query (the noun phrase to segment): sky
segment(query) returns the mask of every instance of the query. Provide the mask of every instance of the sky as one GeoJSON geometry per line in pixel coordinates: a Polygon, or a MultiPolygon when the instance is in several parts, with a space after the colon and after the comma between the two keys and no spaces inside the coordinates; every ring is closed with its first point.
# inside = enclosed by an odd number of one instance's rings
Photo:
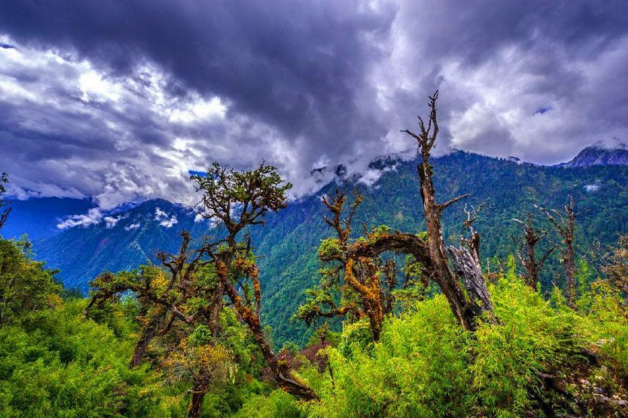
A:
{"type": "Polygon", "coordinates": [[[624,0],[370,0],[271,0],[66,0],[62,1],[1,0],[0,31],[0,171],[10,173],[10,192],[19,199],[35,196],[89,197],[104,211],[128,202],[158,197],[189,204],[195,198],[189,178],[190,170],[204,170],[213,160],[244,170],[266,160],[294,184],[295,197],[310,193],[333,176],[333,167],[343,163],[351,173],[363,173],[372,159],[396,153],[410,159],[416,145],[399,130],[416,128],[417,115],[426,115],[427,96],[438,89],[441,134],[436,154],[443,154],[454,148],[501,157],[514,156],[533,163],[552,164],[569,160],[583,148],[595,142],[611,144],[628,140],[628,3],[624,0]]]}

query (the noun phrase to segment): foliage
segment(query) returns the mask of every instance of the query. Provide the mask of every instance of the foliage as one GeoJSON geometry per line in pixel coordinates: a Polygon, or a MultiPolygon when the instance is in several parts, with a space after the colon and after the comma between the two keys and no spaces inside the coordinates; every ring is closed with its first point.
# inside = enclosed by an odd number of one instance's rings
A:
{"type": "Polygon", "coordinates": [[[484,411],[492,416],[507,417],[518,417],[531,407],[529,390],[537,391],[540,384],[539,372],[547,371],[549,367],[557,368],[566,363],[569,356],[577,352],[577,348],[583,344],[576,332],[578,323],[575,313],[562,305],[553,307],[521,279],[515,275],[513,258],[511,259],[509,272],[491,290],[496,304],[495,312],[502,322],[501,325],[482,324],[476,333],[476,338],[471,347],[474,354],[474,362],[470,367],[473,374],[473,387],[484,411]]]}
{"type": "Polygon", "coordinates": [[[611,285],[621,292],[626,296],[628,296],[628,235],[620,237],[619,245],[613,252],[611,256],[610,263],[603,268],[604,273],[608,276],[611,285]]]}
{"type": "Polygon", "coordinates": [[[278,417],[287,418],[299,418],[304,416],[295,401],[291,396],[280,390],[275,390],[270,395],[264,396],[259,395],[251,397],[233,417],[236,418],[274,418],[278,417]]]}
{"type": "MultiPolygon", "coordinates": [[[[252,245],[267,214],[285,208],[287,189],[273,168],[263,165],[255,171],[239,172],[214,164],[205,176],[195,176],[198,190],[203,192],[203,216],[222,222],[217,234],[196,247],[187,233],[178,254],[159,253],[160,266],[149,264],[134,270],[101,274],[95,281],[92,301],[63,296],[53,272],[31,258],[28,243],[0,240],[0,416],[57,417],[217,417],[459,417],[628,416],[628,309],[626,299],[626,240],[622,240],[606,265],[580,256],[577,277],[580,287],[567,298],[545,278],[538,289],[524,283],[504,243],[508,237],[498,234],[484,250],[494,261],[489,290],[495,315],[479,317],[472,327],[462,327],[452,314],[451,301],[426,281],[424,267],[430,264],[417,249],[402,270],[410,287],[399,290],[396,267],[385,282],[379,272],[397,260],[380,258],[382,246],[395,236],[395,252],[403,242],[423,251],[427,244],[419,217],[410,216],[412,234],[396,233],[405,216],[391,218],[360,238],[351,233],[351,220],[362,197],[356,190],[349,218],[342,218],[340,196],[322,199],[335,217],[324,220],[337,231],[337,238],[327,240],[316,224],[312,233],[266,235],[266,258],[255,258],[252,245]],[[340,336],[323,326],[317,340],[305,331],[294,339],[308,345],[284,344],[284,350],[276,352],[262,320],[262,292],[270,297],[272,315],[280,304],[287,313],[268,322],[277,323],[293,312],[287,309],[286,294],[298,302],[304,276],[319,269],[313,244],[320,244],[318,255],[326,263],[320,284],[308,291],[309,300],[297,314],[302,319],[339,316],[340,336]],[[266,282],[262,266],[283,273],[266,282]],[[288,261],[285,254],[300,254],[288,261]],[[601,272],[607,277],[592,279],[601,272]],[[393,310],[391,300],[399,302],[393,310]]],[[[292,224],[274,224],[283,229],[300,229],[306,223],[297,212],[292,224]]],[[[527,176],[532,169],[516,165],[510,175],[527,176]]],[[[506,212],[499,209],[491,223],[505,221],[506,212]]],[[[368,212],[355,219],[374,226],[368,212]]],[[[458,195],[457,187],[451,186],[446,194],[458,195]]],[[[396,202],[408,214],[415,210],[396,202]]],[[[451,229],[445,232],[453,239],[458,237],[451,229]]],[[[490,163],[480,167],[491,173],[490,163]]]]}
{"type": "MultiPolygon", "coordinates": [[[[415,301],[414,307],[407,312],[386,322],[380,344],[366,344],[356,336],[356,325],[345,326],[343,342],[339,346],[327,349],[334,380],[320,376],[316,390],[322,394],[322,402],[306,408],[311,417],[458,417],[481,416],[510,417],[529,416],[542,416],[541,401],[567,412],[586,415],[577,399],[570,404],[564,394],[559,401],[549,393],[543,378],[550,376],[568,378],[583,365],[582,352],[593,350],[600,353],[601,366],[590,373],[601,379],[606,366],[613,370],[613,377],[606,376],[618,389],[628,374],[628,328],[626,310],[622,300],[606,281],[598,281],[581,298],[582,311],[574,311],[566,306],[560,293],[555,301],[547,301],[515,274],[512,258],[509,271],[490,289],[500,324],[483,323],[472,336],[462,331],[455,321],[445,299],[439,295],[423,301],[415,301]]],[[[575,379],[569,390],[576,395],[578,382],[590,379],[586,376],[575,379]]]]}
{"type": "MultiPolygon", "coordinates": [[[[140,309],[135,300],[127,297],[94,311],[93,319],[83,319],[86,300],[76,299],[36,305],[30,310],[11,311],[11,319],[0,328],[0,417],[158,417],[185,416],[188,396],[180,378],[189,373],[199,374],[189,367],[206,367],[220,383],[205,397],[203,417],[396,417],[541,416],[541,400],[573,415],[588,416],[583,404],[600,416],[621,416],[621,408],[605,414],[599,405],[599,398],[622,395],[622,380],[628,378],[628,313],[624,298],[610,280],[597,280],[580,293],[576,311],[568,308],[559,292],[548,301],[516,275],[512,258],[508,268],[490,289],[500,324],[483,323],[472,336],[457,324],[444,297],[438,294],[412,302],[404,312],[386,319],[380,342],[373,344],[366,321],[345,323],[341,338],[333,338],[334,344],[319,348],[314,358],[325,358],[328,365],[322,369],[299,354],[296,346],[287,351],[301,360],[300,375],[307,379],[321,398],[320,402],[300,403],[281,390],[271,390],[264,380],[264,365],[253,341],[232,310],[224,309],[221,321],[225,336],[220,345],[211,345],[210,330],[201,324],[193,328],[181,349],[164,361],[132,369],[127,366],[139,329],[134,319],[140,309]],[[564,395],[549,394],[544,375],[564,380],[564,389],[575,398],[567,402],[564,395]],[[583,368],[585,351],[595,353],[600,364],[583,368]],[[586,393],[581,381],[598,382],[586,393]]],[[[26,266],[24,271],[47,272],[42,265],[29,259],[20,244],[1,240],[2,248],[26,266]]],[[[49,293],[58,296],[59,289],[48,271],[49,293]]]]}
{"type": "Polygon", "coordinates": [[[321,404],[312,406],[310,414],[317,417],[407,417],[462,416],[455,411],[466,411],[470,400],[465,393],[471,379],[467,370],[468,356],[465,352],[466,336],[454,319],[446,301],[441,295],[433,299],[416,305],[414,310],[388,322],[379,345],[364,345],[364,340],[357,338],[355,325],[347,327],[341,347],[329,349],[330,364],[334,374],[334,383],[327,379],[317,388],[324,396],[321,404]]]}
{"type": "MultiPolygon", "coordinates": [[[[602,258],[592,250],[614,245],[622,232],[628,231],[628,166],[595,166],[583,168],[549,167],[518,163],[459,151],[433,160],[435,186],[439,200],[443,201],[462,193],[470,193],[469,205],[485,204],[474,226],[482,236],[482,266],[486,272],[498,273],[504,260],[517,249],[511,237],[521,235],[521,227],[512,218],[523,219],[529,211],[535,215],[534,226],[551,232],[537,247],[539,256],[560,239],[534,204],[549,208],[562,208],[570,195],[574,197],[577,212],[576,255],[588,261],[594,276],[601,273],[602,258]],[[585,187],[592,184],[600,185],[594,192],[585,187]]],[[[107,269],[113,272],[135,269],[150,259],[156,263],[155,249],[171,252],[178,250],[180,231],[189,229],[194,237],[221,234],[221,228],[209,229],[209,222],[194,222],[195,215],[186,208],[163,200],[150,200],[130,209],[114,228],[108,229],[104,223],[86,228],[72,228],[50,238],[33,242],[37,257],[60,271],[59,276],[67,287],[79,287],[86,293],[88,281],[107,269]],[[156,207],[176,217],[179,222],[168,229],[154,221],[156,207]],[[139,223],[138,229],[124,230],[139,223]]],[[[333,235],[322,219],[325,209],[320,200],[321,196],[332,193],[338,184],[332,182],[313,195],[293,202],[278,213],[268,213],[265,218],[266,227],[257,226],[247,230],[256,246],[261,280],[266,302],[262,314],[264,322],[272,327],[274,339],[280,347],[286,341],[291,340],[303,345],[311,335],[305,322],[289,320],[306,298],[304,290],[316,284],[321,266],[316,252],[322,240],[333,235]]],[[[385,170],[375,185],[368,187],[353,177],[343,179],[349,190],[355,185],[365,198],[355,219],[356,235],[361,232],[361,225],[388,225],[393,229],[418,233],[424,228],[421,208],[417,201],[418,180],[415,161],[385,159],[373,162],[372,170],[385,170]]],[[[443,231],[448,243],[458,243],[464,219],[463,206],[449,208],[443,215],[443,231]]],[[[563,276],[557,251],[546,261],[540,280],[543,291],[550,291],[554,280],[563,276]]],[[[17,200],[4,230],[8,231],[24,210],[17,200]]],[[[76,201],[83,206],[70,213],[83,213],[88,210],[83,201],[76,201]]],[[[37,209],[47,213],[50,209],[37,199],[37,209]]],[[[20,225],[26,225],[26,220],[21,216],[20,225]]]]}
{"type": "Polygon", "coordinates": [[[191,179],[195,181],[197,190],[203,193],[202,203],[204,211],[200,213],[206,217],[223,223],[229,233],[236,234],[245,227],[251,225],[262,224],[264,215],[270,211],[276,211],[285,207],[286,192],[292,188],[291,183],[285,183],[276,171],[276,167],[262,164],[255,170],[243,171],[237,171],[226,167],[214,162],[207,171],[205,175],[192,175],[191,179]]]}
{"type": "MultiPolygon", "coordinates": [[[[469,205],[485,204],[474,226],[482,235],[482,266],[485,272],[498,273],[509,255],[515,253],[517,245],[511,238],[521,234],[521,227],[512,218],[524,219],[528,212],[533,212],[535,226],[550,232],[538,247],[539,257],[560,239],[540,212],[533,207],[535,203],[548,208],[562,208],[570,195],[574,197],[578,214],[576,233],[576,256],[587,260],[593,276],[601,273],[602,257],[592,252],[600,243],[603,248],[616,244],[621,232],[628,229],[628,212],[621,196],[628,196],[628,167],[599,166],[579,169],[518,164],[499,159],[459,151],[434,160],[435,186],[442,201],[462,193],[470,192],[469,205]],[[598,182],[602,186],[594,192],[588,192],[584,186],[598,182]]],[[[266,227],[251,231],[252,240],[257,243],[261,278],[267,298],[263,318],[273,329],[273,335],[278,344],[291,340],[304,344],[312,333],[304,322],[289,320],[307,299],[304,290],[318,284],[321,264],[316,253],[322,241],[335,236],[322,219],[326,209],[320,202],[320,195],[330,195],[337,186],[334,182],[324,188],[314,197],[295,202],[279,214],[267,217],[266,227]]],[[[355,225],[387,225],[396,230],[419,232],[424,229],[423,216],[417,200],[418,181],[416,173],[416,161],[406,162],[387,160],[379,163],[390,170],[382,174],[375,188],[358,184],[358,192],[366,196],[354,220],[355,225]]],[[[453,207],[443,214],[443,231],[448,243],[458,243],[465,217],[462,208],[453,207]]],[[[544,292],[551,291],[553,281],[563,278],[558,252],[554,251],[547,260],[541,273],[540,284],[544,292]]],[[[356,226],[354,238],[362,231],[356,226]]],[[[353,198],[349,193],[347,205],[351,204],[353,198]]],[[[353,185],[348,178],[348,189],[353,185]]]]}
{"type": "Polygon", "coordinates": [[[27,241],[14,242],[0,239],[0,327],[16,323],[33,321],[41,318],[41,310],[47,307],[53,307],[60,304],[61,300],[59,294],[62,287],[54,280],[55,272],[44,268],[44,263],[31,260],[30,245],[27,241]]]}
{"type": "Polygon", "coordinates": [[[0,240],[0,266],[2,286],[2,321],[0,328],[0,417],[98,417],[109,416],[144,417],[156,406],[155,389],[150,375],[145,369],[130,371],[125,360],[131,347],[129,339],[133,327],[124,317],[122,309],[112,313],[125,324],[118,327],[119,336],[108,326],[84,320],[82,314],[86,300],[61,301],[60,287],[54,280],[54,272],[44,268],[43,263],[30,260],[27,243],[0,240]]]}
{"type": "MultiPolygon", "coordinates": [[[[83,317],[88,301],[82,298],[60,299],[61,287],[54,280],[54,272],[45,269],[43,263],[31,260],[26,243],[0,240],[3,294],[12,296],[3,305],[3,322],[0,326],[0,416],[9,418],[28,417],[36,418],[133,417],[163,418],[185,416],[189,399],[185,382],[188,377],[201,374],[221,383],[205,399],[205,417],[226,417],[238,411],[245,402],[270,392],[269,384],[261,382],[264,366],[254,343],[231,309],[224,310],[221,316],[222,339],[219,345],[208,344],[208,329],[201,324],[193,329],[189,338],[180,340],[181,348],[166,358],[137,368],[129,368],[129,362],[140,331],[137,317],[142,310],[136,299],[126,296],[92,310],[89,319],[83,317]]],[[[164,273],[152,265],[142,270],[115,276],[122,282],[140,277],[157,285],[163,282],[164,273]]],[[[280,411],[294,411],[296,407],[291,396],[275,395],[280,411]]],[[[162,347],[158,345],[153,353],[159,357],[162,347]]]]}

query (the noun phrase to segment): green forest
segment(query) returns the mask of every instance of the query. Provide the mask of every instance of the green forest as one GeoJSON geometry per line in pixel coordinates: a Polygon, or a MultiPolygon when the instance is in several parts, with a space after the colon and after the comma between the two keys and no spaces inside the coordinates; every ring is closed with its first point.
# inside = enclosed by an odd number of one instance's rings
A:
{"type": "MultiPolygon", "coordinates": [[[[368,193],[344,183],[329,187],[317,202],[318,224],[327,232],[311,234],[319,248],[298,258],[307,274],[307,290],[292,296],[288,291],[303,288],[303,275],[282,273],[282,247],[299,243],[268,241],[259,246],[260,228],[275,228],[276,212],[289,211],[288,194],[291,187],[269,164],[242,172],[214,162],[204,174],[191,175],[205,217],[221,224],[220,235],[183,231],[172,246],[138,269],[116,272],[102,271],[90,282],[88,295],[62,286],[56,272],[37,259],[28,240],[0,240],[0,417],[13,417],[485,417],[628,417],[628,238],[604,232],[623,228],[593,222],[597,237],[578,225],[583,218],[605,219],[587,209],[584,196],[574,195],[559,202],[536,201],[533,193],[514,189],[497,195],[497,185],[484,191],[501,199],[515,199],[507,193],[523,195],[529,205],[516,213],[504,213],[503,206],[466,195],[464,184],[455,184],[443,191],[446,174],[431,162],[439,131],[435,95],[430,98],[429,116],[414,130],[403,131],[416,140],[418,157],[414,165],[415,205],[382,215],[390,222],[379,224],[362,215],[373,204],[373,192],[392,200],[399,191],[382,188],[368,193]],[[263,309],[269,303],[289,317],[279,339],[271,326],[278,322],[263,309]],[[274,285],[288,290],[268,303],[274,285]],[[597,248],[595,242],[613,239],[613,249],[597,248]],[[496,237],[502,223],[508,223],[508,233],[496,237]],[[269,284],[269,270],[278,276],[269,284]],[[298,301],[297,309],[285,308],[298,301]]],[[[11,215],[10,205],[0,199],[0,227],[11,215]]],[[[10,177],[1,176],[0,197],[10,177]]],[[[513,170],[512,176],[526,176],[524,167],[513,170]]],[[[466,169],[476,174],[491,167],[466,169]]],[[[608,187],[612,199],[623,200],[608,187]]]]}

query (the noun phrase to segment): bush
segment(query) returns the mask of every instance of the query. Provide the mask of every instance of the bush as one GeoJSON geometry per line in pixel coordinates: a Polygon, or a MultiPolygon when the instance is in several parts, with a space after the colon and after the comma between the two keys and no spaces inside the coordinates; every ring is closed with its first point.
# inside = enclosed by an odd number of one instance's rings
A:
{"type": "MultiPolygon", "coordinates": [[[[309,405],[305,410],[310,417],[464,417],[474,416],[519,417],[540,407],[539,401],[554,403],[552,396],[542,392],[542,377],[549,375],[564,376],[573,375],[572,369],[583,365],[582,351],[598,344],[602,358],[617,371],[625,374],[628,366],[628,327],[623,305],[616,294],[596,283],[584,297],[590,299],[587,310],[580,312],[567,308],[557,290],[550,300],[545,300],[539,292],[526,286],[515,274],[512,262],[509,272],[490,288],[499,323],[482,322],[475,333],[464,332],[456,322],[444,297],[439,295],[427,300],[416,302],[412,310],[386,322],[379,344],[366,344],[358,323],[345,327],[342,344],[326,350],[334,376],[333,383],[328,373],[315,376],[315,371],[309,371],[308,378],[322,398],[320,404],[309,405]]],[[[574,407],[568,397],[556,404],[574,407]]]]}

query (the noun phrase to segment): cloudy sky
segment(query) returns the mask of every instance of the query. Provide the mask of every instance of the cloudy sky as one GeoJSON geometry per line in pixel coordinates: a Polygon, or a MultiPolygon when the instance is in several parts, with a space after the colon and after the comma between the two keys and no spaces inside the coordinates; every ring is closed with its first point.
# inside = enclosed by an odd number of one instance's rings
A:
{"type": "Polygon", "coordinates": [[[278,0],[66,0],[62,1],[2,0],[0,22],[0,170],[10,173],[13,195],[93,197],[104,210],[128,201],[159,196],[188,203],[192,195],[187,171],[201,170],[214,159],[238,168],[250,167],[264,160],[277,166],[295,185],[296,193],[306,193],[315,187],[311,170],[343,163],[356,173],[375,157],[392,153],[412,152],[413,144],[398,131],[416,126],[416,114],[424,114],[427,95],[439,88],[442,131],[439,153],[454,147],[501,157],[513,155],[532,162],[548,164],[569,160],[582,148],[597,141],[609,143],[628,140],[628,3],[624,0],[430,0],[320,0],[300,1],[278,0]]]}

